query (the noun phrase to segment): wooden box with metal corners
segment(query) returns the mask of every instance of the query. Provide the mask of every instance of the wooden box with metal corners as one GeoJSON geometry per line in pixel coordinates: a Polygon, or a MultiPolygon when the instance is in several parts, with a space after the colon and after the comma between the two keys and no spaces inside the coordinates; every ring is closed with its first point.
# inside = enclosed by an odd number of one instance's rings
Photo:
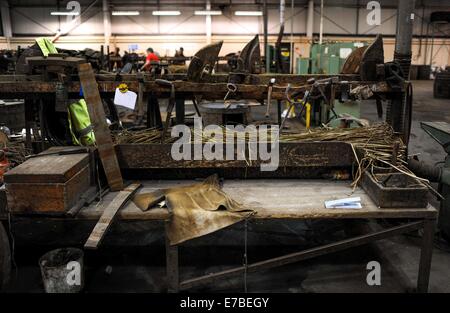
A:
{"type": "Polygon", "coordinates": [[[92,175],[89,152],[63,155],[59,155],[57,151],[62,148],[52,148],[28,160],[5,174],[5,180],[9,210],[14,213],[64,214],[70,210],[91,187],[92,175]]]}

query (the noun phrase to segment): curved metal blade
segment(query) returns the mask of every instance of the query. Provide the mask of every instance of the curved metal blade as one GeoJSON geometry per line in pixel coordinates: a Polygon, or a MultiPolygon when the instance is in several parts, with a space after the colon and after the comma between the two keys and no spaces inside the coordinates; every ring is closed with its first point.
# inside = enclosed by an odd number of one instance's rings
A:
{"type": "Polygon", "coordinates": [[[356,49],[348,56],[345,62],[341,71],[341,74],[359,74],[360,65],[362,61],[364,52],[367,50],[368,46],[364,46],[356,49]]]}
{"type": "Polygon", "coordinates": [[[257,35],[250,41],[249,41],[243,49],[238,58],[238,64],[237,68],[235,72],[254,74],[260,73],[261,61],[260,46],[259,39],[259,35],[257,35]]]}
{"type": "Polygon", "coordinates": [[[206,46],[200,49],[194,56],[189,65],[187,73],[187,77],[188,81],[193,81],[197,82],[205,78],[210,76],[215,64],[217,61],[223,42],[224,41],[219,41],[219,42],[212,44],[206,46]]]}
{"type": "Polygon", "coordinates": [[[445,122],[421,122],[421,128],[427,133],[435,140],[441,145],[443,146],[447,153],[449,153],[450,151],[450,124],[445,122]]]}
{"type": "Polygon", "coordinates": [[[360,68],[360,72],[361,80],[366,81],[377,81],[377,64],[384,64],[384,54],[383,39],[381,34],[378,34],[375,40],[365,51],[362,57],[360,68]]]}
{"type": "Polygon", "coordinates": [[[23,51],[16,63],[16,65],[15,70],[16,74],[28,74],[29,72],[29,68],[27,60],[26,60],[28,57],[43,56],[43,54],[37,44],[35,44],[23,51]]]}

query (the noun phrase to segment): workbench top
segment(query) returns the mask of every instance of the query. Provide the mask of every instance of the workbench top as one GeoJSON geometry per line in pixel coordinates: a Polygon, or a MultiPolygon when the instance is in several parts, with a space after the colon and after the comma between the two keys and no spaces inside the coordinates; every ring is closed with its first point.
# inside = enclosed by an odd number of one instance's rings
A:
{"type": "MultiPolygon", "coordinates": [[[[354,193],[349,181],[305,180],[290,180],[286,179],[280,180],[258,179],[260,180],[225,180],[223,184],[223,190],[234,199],[250,209],[254,209],[256,213],[253,218],[258,219],[313,219],[334,218],[338,219],[353,218],[435,218],[438,212],[431,206],[424,208],[412,208],[384,209],[378,208],[370,198],[361,188],[357,188],[354,193]],[[324,201],[361,196],[362,209],[325,209],[324,201]]],[[[117,215],[119,219],[130,220],[166,220],[171,217],[167,209],[156,208],[143,213],[131,200],[117,215]]],[[[101,204],[93,204],[87,208],[83,208],[77,216],[76,219],[98,219],[102,213],[103,207],[111,201],[117,193],[111,191],[103,199],[101,204]]],[[[142,181],[143,186],[137,193],[151,192],[158,189],[197,183],[193,180],[173,181],[142,181]]]]}

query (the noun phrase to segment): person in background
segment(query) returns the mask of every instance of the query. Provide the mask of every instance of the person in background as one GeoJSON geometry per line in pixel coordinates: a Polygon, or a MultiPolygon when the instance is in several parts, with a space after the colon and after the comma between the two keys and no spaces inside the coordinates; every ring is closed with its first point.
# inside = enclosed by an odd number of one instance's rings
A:
{"type": "Polygon", "coordinates": [[[175,55],[175,59],[173,60],[173,64],[176,65],[185,65],[186,63],[185,57],[184,54],[184,48],[182,47],[180,47],[180,49],[176,51],[175,55]]]}
{"type": "Polygon", "coordinates": [[[158,56],[155,54],[153,49],[152,48],[148,48],[147,51],[147,55],[145,64],[141,67],[141,71],[151,71],[151,62],[157,62],[160,60],[158,56]]]}
{"type": "Polygon", "coordinates": [[[115,72],[122,68],[123,67],[121,55],[120,57],[120,48],[118,47],[117,46],[114,52],[110,52],[110,69],[111,69],[115,72]]]}
{"type": "Polygon", "coordinates": [[[128,52],[126,51],[124,51],[124,56],[123,54],[122,60],[123,64],[126,64],[130,62],[130,56],[128,52]]]}

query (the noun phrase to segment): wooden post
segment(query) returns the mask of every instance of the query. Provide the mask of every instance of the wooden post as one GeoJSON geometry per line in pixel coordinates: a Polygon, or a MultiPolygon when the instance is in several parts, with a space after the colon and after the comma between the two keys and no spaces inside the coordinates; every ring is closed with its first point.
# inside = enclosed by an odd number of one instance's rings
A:
{"type": "Polygon", "coordinates": [[[99,154],[106,176],[111,191],[118,191],[123,189],[123,181],[114,147],[109,128],[107,124],[104,109],[93,70],[90,63],[84,63],[78,65],[79,74],[80,80],[90,117],[96,139],[97,147],[99,154]]]}

